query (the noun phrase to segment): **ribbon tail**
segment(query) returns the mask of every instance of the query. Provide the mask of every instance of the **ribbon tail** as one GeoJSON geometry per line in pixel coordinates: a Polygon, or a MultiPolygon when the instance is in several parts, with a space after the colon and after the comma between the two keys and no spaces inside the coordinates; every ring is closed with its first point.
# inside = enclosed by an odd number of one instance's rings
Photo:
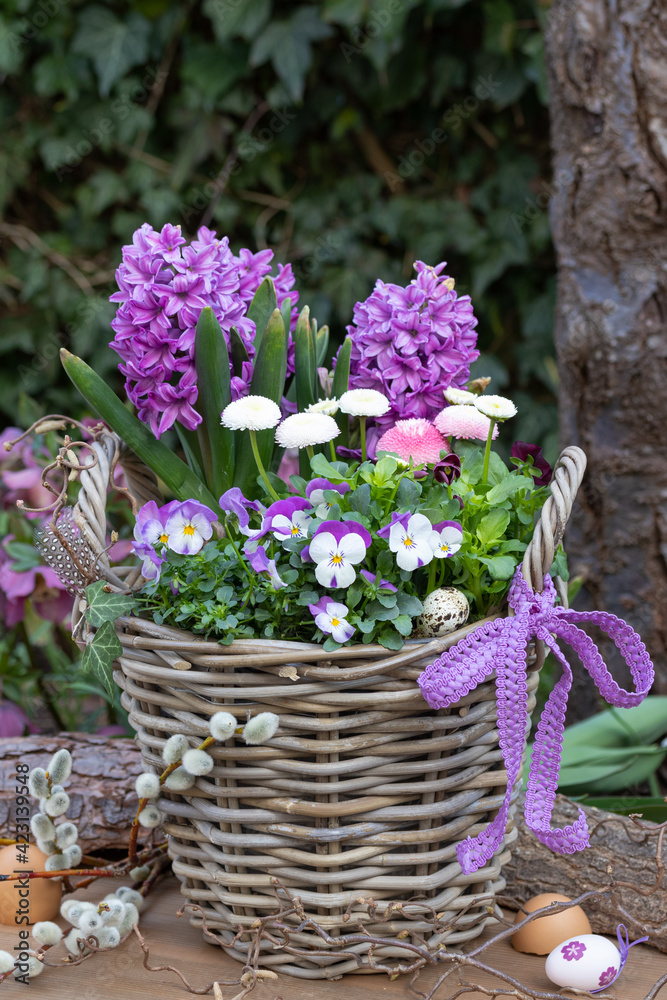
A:
{"type": "Polygon", "coordinates": [[[498,619],[477,629],[469,634],[427,666],[417,680],[423,696],[431,708],[436,709],[446,708],[458,701],[490,676],[494,669],[494,662],[500,638],[507,619],[498,619]]]}
{"type": "Polygon", "coordinates": [[[654,668],[645,644],[631,626],[612,614],[604,612],[581,612],[557,608],[554,613],[555,626],[552,630],[570,644],[575,650],[606,701],[617,707],[631,707],[640,703],[648,693],[654,681],[654,668]],[[620,687],[610,673],[592,639],[574,624],[578,622],[589,622],[597,626],[611,638],[629,666],[636,690],[632,693],[620,687]]]}
{"type": "Polygon", "coordinates": [[[527,619],[523,616],[505,620],[496,648],[495,662],[497,699],[497,723],[499,734],[499,743],[508,775],[506,795],[499,812],[489,825],[475,838],[469,837],[457,847],[457,857],[464,874],[474,873],[488,862],[499,849],[505,833],[512,793],[520,772],[527,735],[527,675],[526,670],[528,631],[527,619]]]}
{"type": "Polygon", "coordinates": [[[572,672],[569,664],[553,638],[546,628],[539,628],[538,635],[549,647],[561,664],[563,672],[544,706],[535,737],[525,800],[525,813],[526,823],[541,843],[560,854],[570,854],[584,849],[589,843],[585,813],[580,808],[578,819],[572,824],[560,829],[552,829],[551,822],[560,766],[568,694],[572,683],[572,672]]]}

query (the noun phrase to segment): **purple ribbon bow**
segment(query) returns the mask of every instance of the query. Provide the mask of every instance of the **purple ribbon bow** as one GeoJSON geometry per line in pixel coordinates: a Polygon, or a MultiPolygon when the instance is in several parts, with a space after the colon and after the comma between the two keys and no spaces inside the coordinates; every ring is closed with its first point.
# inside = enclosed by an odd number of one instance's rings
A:
{"type": "Polygon", "coordinates": [[[631,943],[630,944],[627,930],[624,924],[617,925],[617,936],[621,958],[619,967],[615,974],[610,978],[606,978],[605,973],[600,977],[601,987],[590,991],[592,993],[598,993],[604,991],[617,980],[623,970],[628,957],[629,949],[633,946],[648,941],[650,937],[646,936],[631,943]]]}
{"type": "Polygon", "coordinates": [[[654,670],[646,648],[636,631],[615,615],[603,612],[580,612],[554,606],[557,594],[550,576],[545,576],[543,593],[534,593],[517,568],[507,597],[515,617],[500,618],[475,629],[428,666],[417,681],[429,706],[439,710],[455,703],[496,672],[498,740],[508,775],[507,791],[501,810],[485,830],[457,846],[457,857],[464,873],[472,874],[485,865],[500,848],[508,819],[511,794],[519,774],[527,736],[527,644],[532,637],[543,641],[559,660],[563,672],[545,704],[535,737],[525,800],[526,823],[541,842],[557,853],[570,854],[584,849],[589,843],[585,813],[580,808],[578,820],[562,829],[551,829],[551,818],[558,780],[568,693],[572,684],[572,671],[554,637],[562,639],[574,649],[606,701],[615,706],[632,707],[642,702],[653,684],[654,670]],[[636,689],[633,693],[620,688],[608,670],[593,640],[574,623],[584,621],[595,624],[612,639],[628,663],[636,689]]]}

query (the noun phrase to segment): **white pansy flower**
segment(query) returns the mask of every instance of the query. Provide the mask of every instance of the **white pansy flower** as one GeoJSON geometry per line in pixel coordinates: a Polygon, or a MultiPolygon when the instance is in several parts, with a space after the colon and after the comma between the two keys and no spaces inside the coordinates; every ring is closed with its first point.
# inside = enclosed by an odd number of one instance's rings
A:
{"type": "Polygon", "coordinates": [[[341,431],[333,417],[324,413],[308,412],[294,414],[286,417],[276,429],[275,438],[276,443],[284,448],[293,448],[300,449],[327,443],[337,437],[341,431]]]}
{"type": "Polygon", "coordinates": [[[281,416],[280,408],[274,401],[266,397],[258,395],[250,395],[230,403],[223,411],[221,415],[221,423],[226,427],[232,430],[240,430],[259,431],[273,428],[279,423],[281,416]]]}
{"type": "Polygon", "coordinates": [[[396,560],[399,568],[412,571],[431,562],[434,555],[434,550],[441,539],[426,516],[420,513],[416,513],[411,516],[405,525],[398,521],[392,524],[389,534],[389,549],[396,553],[396,560]]]}
{"type": "Polygon", "coordinates": [[[478,398],[477,394],[469,391],[454,387],[450,387],[444,391],[444,398],[450,403],[456,405],[474,405],[478,398]]]}
{"type": "Polygon", "coordinates": [[[448,558],[452,556],[460,549],[463,538],[463,532],[461,528],[458,524],[452,522],[444,526],[440,531],[436,531],[438,541],[434,548],[434,555],[438,558],[448,558]]]}
{"type": "Polygon", "coordinates": [[[511,418],[515,416],[517,412],[517,408],[513,402],[508,398],[497,395],[481,395],[476,398],[475,403],[476,408],[487,417],[496,421],[503,421],[511,418]]]}
{"type": "Polygon", "coordinates": [[[384,415],[390,410],[390,400],[382,393],[377,390],[362,388],[349,390],[343,393],[339,401],[339,405],[342,412],[362,418],[377,417],[384,415]]]}

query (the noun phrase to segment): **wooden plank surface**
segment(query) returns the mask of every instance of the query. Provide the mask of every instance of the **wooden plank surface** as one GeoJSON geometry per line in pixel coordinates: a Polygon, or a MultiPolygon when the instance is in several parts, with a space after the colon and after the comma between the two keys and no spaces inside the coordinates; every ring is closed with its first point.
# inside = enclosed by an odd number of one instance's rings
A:
{"type": "MultiPolygon", "coordinates": [[[[182,1000],[190,995],[172,972],[150,972],[143,968],[143,957],[137,941],[130,938],[123,946],[109,953],[95,956],[75,968],[45,969],[42,975],[30,981],[29,996],[46,1000],[135,1000],[182,1000]]],[[[189,925],[187,915],[177,920],[175,914],[182,902],[177,881],[171,877],[161,883],[150,898],[142,915],[141,929],[150,951],[150,965],[176,965],[194,986],[201,989],[213,980],[234,980],[240,975],[240,966],[216,947],[203,942],[201,931],[189,925]]],[[[407,1000],[415,997],[405,976],[391,983],[384,975],[347,976],[337,981],[306,980],[280,975],[278,980],[259,985],[249,996],[248,1000],[377,1000],[407,1000]]],[[[645,945],[632,948],[624,973],[611,992],[620,1000],[642,1000],[655,981],[667,971],[667,956],[645,945]]],[[[544,959],[515,952],[509,944],[503,942],[485,952],[485,961],[537,989],[557,991],[544,976],[544,959]]],[[[18,940],[17,928],[0,926],[0,948],[11,951],[18,940]]],[[[97,901],[110,890],[101,881],[76,896],[97,901]]],[[[493,981],[484,975],[463,970],[464,981],[489,986],[493,981]]],[[[18,985],[11,979],[0,985],[0,997],[19,996],[18,985]]],[[[420,978],[419,987],[422,991],[437,980],[437,972],[427,969],[420,978]]],[[[451,979],[437,994],[437,1000],[448,1000],[457,989],[451,979]]],[[[241,987],[222,986],[223,1000],[233,998],[241,987]]],[[[478,991],[466,995],[467,1000],[485,1000],[478,991]]],[[[53,950],[53,957],[64,953],[64,945],[53,950]]],[[[122,883],[113,880],[114,889],[122,883]]]]}

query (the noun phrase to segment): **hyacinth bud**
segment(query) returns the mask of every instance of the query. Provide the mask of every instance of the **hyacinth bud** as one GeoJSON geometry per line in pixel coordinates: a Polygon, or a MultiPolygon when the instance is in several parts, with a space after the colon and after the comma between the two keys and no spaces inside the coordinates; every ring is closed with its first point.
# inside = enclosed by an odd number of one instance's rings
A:
{"type": "Polygon", "coordinates": [[[41,945],[46,947],[54,946],[59,943],[63,935],[61,928],[55,923],[51,921],[41,921],[34,924],[32,930],[32,934],[35,940],[41,945]]]}
{"type": "Polygon", "coordinates": [[[243,730],[242,736],[246,744],[253,745],[261,744],[272,738],[275,734],[279,725],[279,718],[276,714],[268,712],[263,712],[248,721],[243,730]]]}
{"type": "Polygon", "coordinates": [[[0,974],[8,972],[14,968],[15,961],[14,957],[4,950],[0,950],[0,974]]]}
{"type": "MultiPolygon", "coordinates": [[[[28,978],[33,978],[41,974],[44,968],[43,964],[34,954],[28,954],[28,968],[27,972],[28,978]]],[[[14,971],[14,976],[23,976],[25,973],[25,963],[23,967],[17,966],[14,971]]]]}
{"type": "Polygon", "coordinates": [[[162,814],[156,806],[149,804],[144,809],[139,812],[138,817],[139,824],[143,827],[148,829],[157,827],[162,820],[162,814]]]}
{"type": "Polygon", "coordinates": [[[97,933],[103,926],[103,922],[102,915],[94,910],[84,912],[79,921],[79,930],[88,936],[93,934],[97,937],[97,933]]]}
{"type": "Polygon", "coordinates": [[[202,750],[196,749],[190,749],[183,755],[182,764],[183,768],[192,775],[201,776],[209,773],[212,769],[214,765],[213,759],[209,754],[202,750]]]}
{"type": "Polygon", "coordinates": [[[58,852],[58,848],[56,844],[55,840],[42,840],[38,838],[36,840],[36,845],[44,854],[48,855],[53,854],[58,852]]]}
{"type": "Polygon", "coordinates": [[[233,734],[236,728],[237,724],[236,718],[229,712],[221,711],[214,714],[211,718],[209,724],[211,735],[217,740],[224,741],[230,738],[233,734]]]}
{"type": "Polygon", "coordinates": [[[48,768],[48,773],[52,783],[61,784],[71,776],[72,766],[72,760],[70,752],[63,747],[55,753],[50,762],[48,768]]]}
{"type": "Polygon", "coordinates": [[[137,778],[135,784],[136,791],[139,798],[156,799],[160,796],[160,781],[157,775],[149,773],[142,773],[137,778]]]}
{"type": "Polygon", "coordinates": [[[75,844],[78,838],[78,829],[72,822],[66,822],[55,828],[55,841],[58,847],[62,849],[67,848],[75,844]]]}
{"type": "Polygon", "coordinates": [[[50,793],[49,783],[46,775],[46,771],[42,768],[35,768],[30,773],[28,779],[28,786],[30,793],[33,797],[39,798],[48,797],[50,793]]]}
{"type": "Polygon", "coordinates": [[[83,857],[81,848],[78,844],[74,844],[64,849],[62,853],[66,863],[65,868],[75,868],[79,866],[83,857]]]}
{"type": "Polygon", "coordinates": [[[69,807],[70,801],[69,796],[64,791],[60,791],[50,797],[45,804],[45,810],[48,815],[52,817],[56,817],[65,814],[69,807]]]}
{"type": "Polygon", "coordinates": [[[54,824],[47,814],[40,812],[32,816],[30,823],[31,830],[36,839],[47,841],[54,840],[56,833],[54,824]]]}
{"type": "Polygon", "coordinates": [[[187,772],[183,767],[179,767],[165,779],[165,787],[172,791],[181,792],[191,788],[195,781],[194,777],[187,772]]]}
{"type": "Polygon", "coordinates": [[[138,882],[143,882],[147,878],[150,873],[150,868],[145,865],[133,868],[129,873],[133,881],[138,882]]]}
{"type": "Polygon", "coordinates": [[[44,866],[46,871],[50,872],[63,870],[69,867],[65,855],[60,853],[54,853],[47,858],[44,866]]]}
{"type": "Polygon", "coordinates": [[[104,925],[96,934],[100,948],[114,948],[119,944],[121,935],[117,927],[104,925]]]}
{"type": "Polygon", "coordinates": [[[118,889],[116,895],[124,904],[132,904],[139,912],[143,908],[144,902],[144,897],[137,891],[132,889],[131,887],[123,886],[118,889]]]}
{"type": "Polygon", "coordinates": [[[121,937],[125,936],[132,928],[133,925],[139,923],[139,912],[136,906],[128,902],[125,906],[125,912],[122,920],[118,927],[121,937]]]}
{"type": "Polygon", "coordinates": [[[179,734],[175,734],[167,740],[162,751],[162,756],[166,763],[170,764],[179,762],[185,753],[189,750],[190,746],[189,740],[185,735],[179,734]]]}

